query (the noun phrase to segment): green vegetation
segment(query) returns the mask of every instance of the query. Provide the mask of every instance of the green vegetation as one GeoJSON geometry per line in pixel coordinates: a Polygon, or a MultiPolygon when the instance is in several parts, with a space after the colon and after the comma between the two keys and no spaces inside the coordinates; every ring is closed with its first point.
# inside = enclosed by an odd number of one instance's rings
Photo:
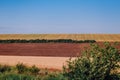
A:
{"type": "Polygon", "coordinates": [[[6,74],[0,74],[0,80],[68,80],[61,74],[54,74],[56,75],[50,74],[42,76],[37,76],[24,74],[8,73],[4,73],[6,74]]]}
{"type": "Polygon", "coordinates": [[[60,39],[52,40],[42,39],[38,39],[32,40],[34,39],[29,40],[23,39],[25,40],[17,39],[11,39],[7,40],[0,40],[0,43],[93,43],[97,41],[93,40],[79,40],[65,39],[60,39]]]}
{"type": "Polygon", "coordinates": [[[0,73],[9,72],[11,71],[11,66],[5,65],[0,65],[0,73]]]}
{"type": "Polygon", "coordinates": [[[91,44],[91,49],[86,50],[83,54],[82,56],[78,57],[74,60],[68,60],[67,65],[68,66],[64,66],[64,71],[63,71],[65,76],[68,77],[68,80],[120,80],[120,71],[119,73],[116,71],[114,71],[120,69],[120,57],[119,50],[109,43],[107,42],[103,45],[105,46],[100,47],[99,45],[95,44],[91,44]]]}
{"type": "Polygon", "coordinates": [[[46,70],[42,69],[42,70],[37,67],[34,65],[30,67],[29,67],[22,63],[19,63],[15,66],[1,65],[0,66],[0,80],[67,80],[63,75],[62,73],[58,72],[53,72],[47,71],[47,75],[46,72],[46,70]]]}
{"type": "Polygon", "coordinates": [[[70,58],[67,62],[67,65],[63,66],[63,71],[61,72],[53,72],[47,71],[46,73],[46,70],[40,69],[34,65],[31,67],[29,67],[25,65],[22,63],[18,63],[16,66],[0,65],[0,80],[120,80],[120,57],[119,50],[115,47],[116,46],[109,43],[107,41],[102,47],[96,44],[91,44],[91,48],[89,48],[83,52],[83,55],[81,56],[76,57],[74,60],[70,58]]]}
{"type": "Polygon", "coordinates": [[[32,75],[21,74],[11,73],[6,73],[4,74],[0,74],[0,80],[40,80],[42,79],[38,79],[40,78],[32,75]]]}
{"type": "Polygon", "coordinates": [[[39,74],[40,70],[39,68],[34,65],[33,66],[29,68],[30,73],[34,75],[35,75],[39,74]]]}
{"type": "Polygon", "coordinates": [[[16,66],[17,72],[21,74],[27,72],[28,70],[27,66],[26,66],[22,63],[18,63],[16,66]]]}

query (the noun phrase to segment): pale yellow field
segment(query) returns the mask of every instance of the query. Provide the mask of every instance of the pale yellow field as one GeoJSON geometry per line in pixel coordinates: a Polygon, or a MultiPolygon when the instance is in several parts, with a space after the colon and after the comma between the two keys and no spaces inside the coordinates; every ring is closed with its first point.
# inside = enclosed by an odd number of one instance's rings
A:
{"type": "Polygon", "coordinates": [[[50,68],[62,70],[63,65],[65,65],[67,60],[70,58],[68,57],[42,57],[28,56],[0,56],[0,64],[2,64],[15,65],[19,63],[23,63],[29,66],[30,64],[30,66],[35,65],[38,67],[43,68],[50,68]]]}
{"type": "Polygon", "coordinates": [[[66,39],[81,40],[89,40],[104,41],[119,41],[120,43],[120,34],[0,34],[0,39],[4,40],[7,39],[28,39],[26,40],[33,39],[66,39]]]}

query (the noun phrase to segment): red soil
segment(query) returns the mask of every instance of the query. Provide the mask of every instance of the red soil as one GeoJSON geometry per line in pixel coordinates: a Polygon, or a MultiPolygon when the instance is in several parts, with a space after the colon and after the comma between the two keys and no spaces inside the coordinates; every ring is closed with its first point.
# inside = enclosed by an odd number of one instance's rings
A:
{"type": "Polygon", "coordinates": [[[64,43],[13,43],[11,44],[0,44],[0,55],[10,55],[25,56],[54,56],[65,57],[76,56],[76,54],[80,53],[81,49],[82,51],[84,47],[90,45],[86,43],[87,44],[80,44],[64,43]]]}
{"type": "MultiPolygon", "coordinates": [[[[72,57],[77,55],[81,53],[81,52],[84,48],[85,47],[89,47],[90,44],[88,43],[74,44],[76,43],[13,43],[9,44],[0,44],[0,55],[5,55],[20,56],[47,56],[62,57],[72,57]]],[[[120,46],[119,44],[119,48],[120,50],[120,46]]],[[[100,41],[99,44],[101,44],[100,41]]]]}

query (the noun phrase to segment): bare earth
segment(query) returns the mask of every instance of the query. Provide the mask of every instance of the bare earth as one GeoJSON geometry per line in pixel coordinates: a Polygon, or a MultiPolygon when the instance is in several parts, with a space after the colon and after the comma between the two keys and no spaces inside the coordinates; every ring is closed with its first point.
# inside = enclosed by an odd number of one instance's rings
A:
{"type": "MultiPolygon", "coordinates": [[[[89,47],[89,44],[87,43],[82,44],[62,43],[63,44],[59,43],[40,43],[42,44],[28,43],[24,44],[20,43],[15,43],[13,44],[0,44],[0,64],[4,64],[15,65],[20,62],[21,63],[23,63],[29,66],[30,65],[35,65],[41,68],[50,68],[57,69],[61,70],[63,65],[67,63],[64,62],[70,58],[68,57],[73,57],[77,55],[79,52],[81,55],[81,51],[85,48],[83,47],[89,47]]],[[[118,46],[119,50],[120,48],[120,43],[118,46]]],[[[100,42],[99,44],[101,44],[100,42]]]]}
{"type": "Polygon", "coordinates": [[[21,63],[23,63],[29,66],[30,65],[35,65],[41,68],[47,68],[51,69],[50,68],[54,69],[61,70],[63,65],[65,64],[66,60],[67,60],[71,57],[76,56],[85,46],[89,46],[89,44],[87,43],[81,44],[59,43],[54,44],[56,43],[14,43],[12,44],[0,44],[0,64],[4,64],[15,65],[20,62],[21,63]]]}
{"type": "Polygon", "coordinates": [[[56,57],[71,57],[75,56],[79,53],[80,55],[80,53],[84,48],[85,47],[89,46],[89,44],[87,43],[80,44],[70,43],[13,43],[11,44],[0,44],[0,55],[8,55],[13,56],[11,55],[16,56],[45,56],[49,57],[47,56],[56,57]]]}
{"type": "Polygon", "coordinates": [[[39,57],[25,56],[0,56],[0,64],[17,65],[15,64],[19,63],[23,63],[29,66],[34,65],[35,65],[41,68],[50,68],[57,69],[61,70],[63,65],[65,65],[67,59],[68,61],[69,57],[39,57]]]}

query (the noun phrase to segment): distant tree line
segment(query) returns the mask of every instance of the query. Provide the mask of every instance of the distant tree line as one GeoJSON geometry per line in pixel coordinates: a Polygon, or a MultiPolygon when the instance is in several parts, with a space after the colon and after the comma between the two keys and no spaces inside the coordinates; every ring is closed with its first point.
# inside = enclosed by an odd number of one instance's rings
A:
{"type": "Polygon", "coordinates": [[[0,40],[0,43],[93,43],[97,41],[93,40],[79,40],[65,39],[58,39],[54,40],[40,39],[32,39],[28,40],[24,39],[20,40],[22,39],[10,39],[6,40],[0,40]]]}

